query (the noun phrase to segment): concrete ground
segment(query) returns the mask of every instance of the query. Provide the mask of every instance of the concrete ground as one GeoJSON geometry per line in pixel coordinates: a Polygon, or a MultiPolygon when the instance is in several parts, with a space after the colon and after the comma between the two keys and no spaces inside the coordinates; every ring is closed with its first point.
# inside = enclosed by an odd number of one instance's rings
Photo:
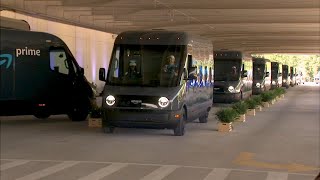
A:
{"type": "Polygon", "coordinates": [[[254,117],[250,115],[245,123],[234,123],[234,131],[227,133],[217,132],[217,122],[214,115],[215,108],[211,111],[207,125],[196,122],[188,124],[185,136],[176,138],[171,130],[127,129],[116,129],[115,134],[103,134],[100,129],[86,127],[88,122],[72,122],[65,116],[53,116],[46,120],[38,120],[31,116],[15,117],[1,117],[1,143],[0,164],[1,180],[10,180],[14,179],[25,180],[45,179],[52,180],[71,180],[75,179],[88,180],[102,179],[117,180],[230,180],[312,180],[320,170],[320,121],[320,91],[319,86],[298,86],[289,89],[284,99],[277,102],[269,108],[265,108],[254,117]]]}

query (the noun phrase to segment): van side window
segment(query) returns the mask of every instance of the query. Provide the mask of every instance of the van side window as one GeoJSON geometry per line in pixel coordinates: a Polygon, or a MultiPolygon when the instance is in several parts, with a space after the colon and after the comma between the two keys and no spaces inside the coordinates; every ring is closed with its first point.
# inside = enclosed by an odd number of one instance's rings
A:
{"type": "Polygon", "coordinates": [[[50,69],[54,71],[59,73],[68,75],[69,73],[69,66],[66,55],[65,51],[60,49],[58,50],[51,50],[50,53],[50,69]]]}

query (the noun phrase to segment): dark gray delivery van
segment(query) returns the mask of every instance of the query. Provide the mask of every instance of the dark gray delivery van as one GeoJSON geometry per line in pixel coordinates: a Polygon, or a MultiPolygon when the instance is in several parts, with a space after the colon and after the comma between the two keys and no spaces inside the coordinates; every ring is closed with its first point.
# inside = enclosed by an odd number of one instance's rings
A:
{"type": "Polygon", "coordinates": [[[106,82],[103,94],[103,129],[107,132],[112,132],[115,127],[154,128],[160,129],[164,128],[173,129],[176,136],[183,136],[185,132],[185,123],[197,119],[202,123],[206,123],[212,103],[213,92],[212,79],[213,62],[209,58],[213,53],[211,43],[201,43],[195,38],[185,32],[163,31],[130,31],[121,33],[116,38],[108,72],[101,68],[99,72],[99,79],[106,82]],[[208,49],[207,53],[199,50],[204,48],[208,49]]]}
{"type": "Polygon", "coordinates": [[[25,115],[32,114],[39,118],[45,118],[55,114],[67,114],[74,121],[78,121],[85,120],[89,111],[93,94],[92,90],[84,75],[84,70],[80,67],[65,43],[56,36],[46,33],[21,30],[17,30],[1,27],[0,60],[0,115],[25,115]]]}

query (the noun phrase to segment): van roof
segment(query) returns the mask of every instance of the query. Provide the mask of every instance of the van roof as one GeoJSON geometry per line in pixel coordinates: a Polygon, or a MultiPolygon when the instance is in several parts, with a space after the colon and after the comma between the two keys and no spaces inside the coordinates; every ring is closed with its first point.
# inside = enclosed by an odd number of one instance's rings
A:
{"type": "Polygon", "coordinates": [[[151,45],[186,45],[189,43],[190,39],[189,35],[185,32],[173,31],[158,30],[154,30],[152,31],[127,31],[120,33],[117,37],[115,41],[115,44],[132,44],[151,45]]]}
{"type": "Polygon", "coordinates": [[[30,26],[28,22],[24,20],[20,20],[6,17],[2,16],[0,16],[0,27],[3,28],[8,29],[12,29],[21,30],[30,31],[30,26]]]}

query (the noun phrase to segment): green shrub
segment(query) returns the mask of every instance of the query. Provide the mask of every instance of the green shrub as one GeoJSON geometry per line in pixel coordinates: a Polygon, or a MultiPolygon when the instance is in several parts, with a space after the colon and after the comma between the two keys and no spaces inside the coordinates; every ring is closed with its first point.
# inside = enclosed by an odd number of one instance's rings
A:
{"type": "Polygon", "coordinates": [[[102,108],[97,106],[93,106],[90,111],[90,117],[93,118],[101,118],[102,116],[102,108]]]}
{"type": "Polygon", "coordinates": [[[268,92],[263,92],[261,95],[262,101],[264,102],[268,102],[272,100],[274,96],[272,91],[266,91],[268,92]]]}
{"type": "Polygon", "coordinates": [[[262,105],[262,98],[259,94],[259,96],[255,96],[251,98],[256,102],[257,105],[262,105]]]}
{"type": "Polygon", "coordinates": [[[233,109],[239,114],[245,114],[248,108],[247,104],[245,102],[241,101],[239,102],[238,102],[232,105],[232,109],[233,109]]]}
{"type": "Polygon", "coordinates": [[[256,100],[255,102],[252,98],[248,98],[250,99],[245,100],[245,102],[247,105],[249,109],[255,109],[257,106],[256,100]]]}
{"type": "Polygon", "coordinates": [[[277,96],[277,91],[275,90],[271,90],[273,91],[270,91],[271,100],[275,99],[278,95],[277,96]]]}
{"type": "Polygon", "coordinates": [[[277,88],[273,90],[275,95],[276,96],[280,96],[280,95],[285,93],[285,92],[284,88],[277,88]]]}
{"type": "Polygon", "coordinates": [[[216,112],[216,116],[217,116],[220,122],[225,123],[229,123],[234,121],[238,116],[238,114],[236,110],[231,108],[225,108],[227,109],[222,109],[216,112]]]}

